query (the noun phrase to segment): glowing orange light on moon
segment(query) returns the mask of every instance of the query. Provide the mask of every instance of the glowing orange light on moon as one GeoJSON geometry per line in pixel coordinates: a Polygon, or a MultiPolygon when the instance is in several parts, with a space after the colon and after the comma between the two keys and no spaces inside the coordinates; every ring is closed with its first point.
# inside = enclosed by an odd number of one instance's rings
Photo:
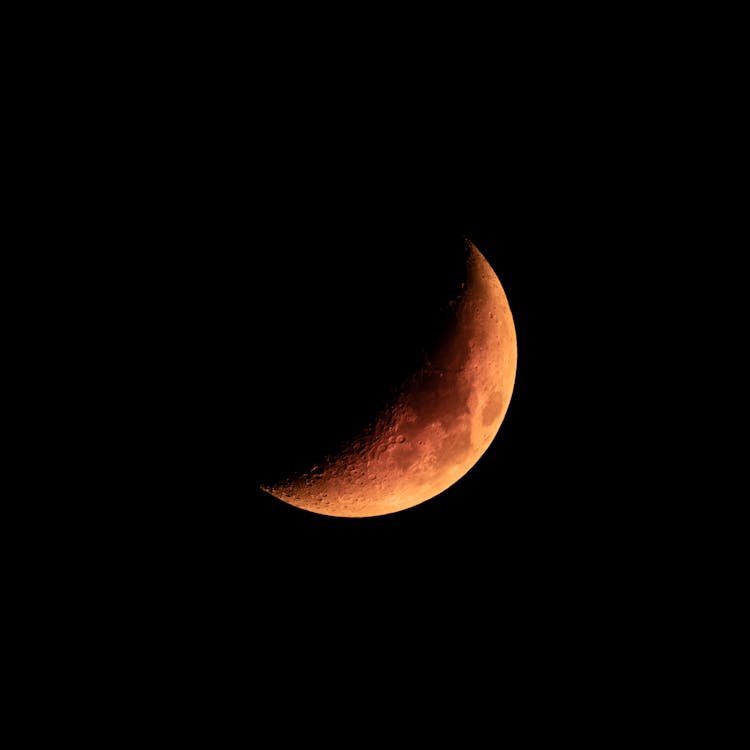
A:
{"type": "Polygon", "coordinates": [[[261,488],[277,498],[305,510],[332,516],[365,517],[394,513],[422,503],[449,488],[474,466],[495,438],[507,412],[515,381],[517,358],[517,338],[507,297],[493,269],[475,246],[467,241],[467,275],[462,295],[455,303],[453,321],[427,362],[403,386],[399,393],[364,431],[345,444],[341,451],[305,472],[261,488]]]}

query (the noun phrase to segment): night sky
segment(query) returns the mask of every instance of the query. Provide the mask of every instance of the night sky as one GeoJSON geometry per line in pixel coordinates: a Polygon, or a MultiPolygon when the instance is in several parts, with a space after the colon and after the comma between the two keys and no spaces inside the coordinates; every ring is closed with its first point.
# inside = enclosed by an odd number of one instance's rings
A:
{"type": "MultiPolygon", "coordinates": [[[[37,470],[56,481],[46,522],[62,552],[42,562],[61,599],[39,617],[40,638],[73,660],[61,679],[79,675],[77,643],[51,637],[67,622],[107,678],[123,685],[128,699],[118,702],[95,675],[88,683],[124,711],[159,713],[170,698],[181,708],[172,725],[191,728],[207,694],[243,718],[250,732],[271,706],[274,738],[309,725],[298,709],[311,705],[327,740],[336,724],[352,745],[404,714],[439,731],[456,715],[467,743],[473,726],[488,726],[479,741],[504,736],[505,715],[525,707],[524,736],[543,724],[559,737],[564,730],[537,697],[543,693],[586,726],[603,703],[623,706],[615,731],[646,707],[662,711],[666,648],[703,607],[690,597],[701,570],[704,539],[685,528],[685,507],[693,466],[671,443],[672,414],[662,405],[678,391],[683,425],[706,406],[700,384],[715,344],[700,329],[701,285],[689,285],[689,303],[672,306],[666,322],[655,313],[679,282],[675,269],[694,263],[673,228],[691,235],[695,220],[672,185],[682,180],[688,193],[694,142],[677,137],[702,107],[696,100],[673,120],[661,117],[680,77],[691,98],[697,75],[683,73],[683,56],[668,55],[660,78],[645,58],[641,39],[648,17],[618,50],[611,41],[624,22],[572,18],[572,35],[545,9],[522,28],[503,16],[485,23],[486,39],[457,29],[449,7],[446,34],[434,33],[426,10],[408,27],[401,11],[367,10],[396,30],[391,37],[343,12],[289,8],[276,31],[256,15],[240,22],[224,16],[215,34],[180,32],[177,13],[157,36],[157,63],[142,50],[139,30],[117,54],[120,79],[95,55],[82,55],[84,71],[100,71],[101,83],[83,86],[80,105],[67,91],[84,75],[64,78],[62,106],[39,119],[47,132],[66,122],[74,133],[54,146],[70,160],[51,185],[71,200],[61,217],[37,216],[56,233],[49,255],[74,275],[84,294],[61,279],[63,305],[81,307],[81,323],[61,330],[63,344],[83,330],[85,357],[49,355],[39,381],[54,391],[59,370],[76,378],[95,417],[79,419],[76,391],[59,393],[70,413],[51,431],[76,452],[60,478],[44,463],[37,470]],[[495,270],[510,303],[519,344],[515,389],[497,437],[468,474],[437,497],[397,514],[363,519],[331,518],[297,509],[261,491],[260,482],[315,460],[360,427],[386,392],[411,373],[439,332],[440,306],[457,293],[464,236],[473,242],[495,270]],[[657,372],[678,331],[690,362],[675,375],[657,372]],[[672,628],[658,619],[681,586],[691,604],[672,628]],[[627,694],[621,701],[607,689],[624,674],[627,694]],[[82,425],[88,440],[80,445],[68,434],[82,425]],[[470,711],[455,713],[463,696],[470,711]]],[[[697,493],[690,511],[699,524],[716,497],[697,493]]],[[[690,669],[693,644],[675,649],[682,671],[690,669]]],[[[671,22],[655,35],[667,41],[682,34],[671,22]]],[[[702,50],[700,35],[684,34],[686,43],[702,50]]],[[[45,593],[29,585],[28,596],[46,602],[45,593]]]]}

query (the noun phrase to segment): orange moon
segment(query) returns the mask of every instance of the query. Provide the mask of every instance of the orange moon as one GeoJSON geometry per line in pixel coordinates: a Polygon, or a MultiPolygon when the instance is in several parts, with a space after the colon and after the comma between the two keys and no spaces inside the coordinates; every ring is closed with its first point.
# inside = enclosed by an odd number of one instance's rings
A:
{"type": "Polygon", "coordinates": [[[365,429],[342,445],[340,450],[302,473],[260,488],[284,502],[315,513],[343,517],[369,517],[395,513],[427,501],[450,487],[472,468],[494,440],[506,414],[515,383],[517,360],[517,338],[509,303],[497,275],[477,248],[466,240],[466,278],[459,298],[450,302],[451,320],[434,350],[365,429]]]}

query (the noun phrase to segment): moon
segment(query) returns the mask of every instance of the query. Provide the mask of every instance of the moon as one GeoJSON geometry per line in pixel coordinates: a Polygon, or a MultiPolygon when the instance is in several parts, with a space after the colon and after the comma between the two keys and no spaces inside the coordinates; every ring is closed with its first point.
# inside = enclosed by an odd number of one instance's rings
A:
{"type": "Polygon", "coordinates": [[[285,502],[305,510],[324,515],[355,518],[378,516],[395,513],[425,502],[452,486],[476,464],[495,438],[506,415],[514,387],[517,364],[517,336],[508,300],[495,271],[473,243],[465,240],[465,280],[458,298],[448,301],[450,313],[448,323],[433,351],[425,356],[423,364],[409,377],[363,430],[344,442],[336,453],[308,466],[306,471],[260,486],[264,491],[285,502]]]}

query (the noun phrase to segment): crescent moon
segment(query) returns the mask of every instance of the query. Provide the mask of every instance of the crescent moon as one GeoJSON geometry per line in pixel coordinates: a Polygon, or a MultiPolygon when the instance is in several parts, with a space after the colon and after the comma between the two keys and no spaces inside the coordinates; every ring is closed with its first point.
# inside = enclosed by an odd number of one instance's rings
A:
{"type": "Polygon", "coordinates": [[[276,483],[260,485],[264,491],[285,502],[314,513],[343,517],[368,517],[390,514],[421,504],[452,486],[476,464],[495,438],[507,412],[514,387],[517,364],[517,337],[509,303],[500,281],[487,260],[470,241],[466,240],[466,279],[459,299],[450,301],[451,321],[437,347],[363,432],[344,443],[335,456],[328,457],[305,472],[276,483]]]}

